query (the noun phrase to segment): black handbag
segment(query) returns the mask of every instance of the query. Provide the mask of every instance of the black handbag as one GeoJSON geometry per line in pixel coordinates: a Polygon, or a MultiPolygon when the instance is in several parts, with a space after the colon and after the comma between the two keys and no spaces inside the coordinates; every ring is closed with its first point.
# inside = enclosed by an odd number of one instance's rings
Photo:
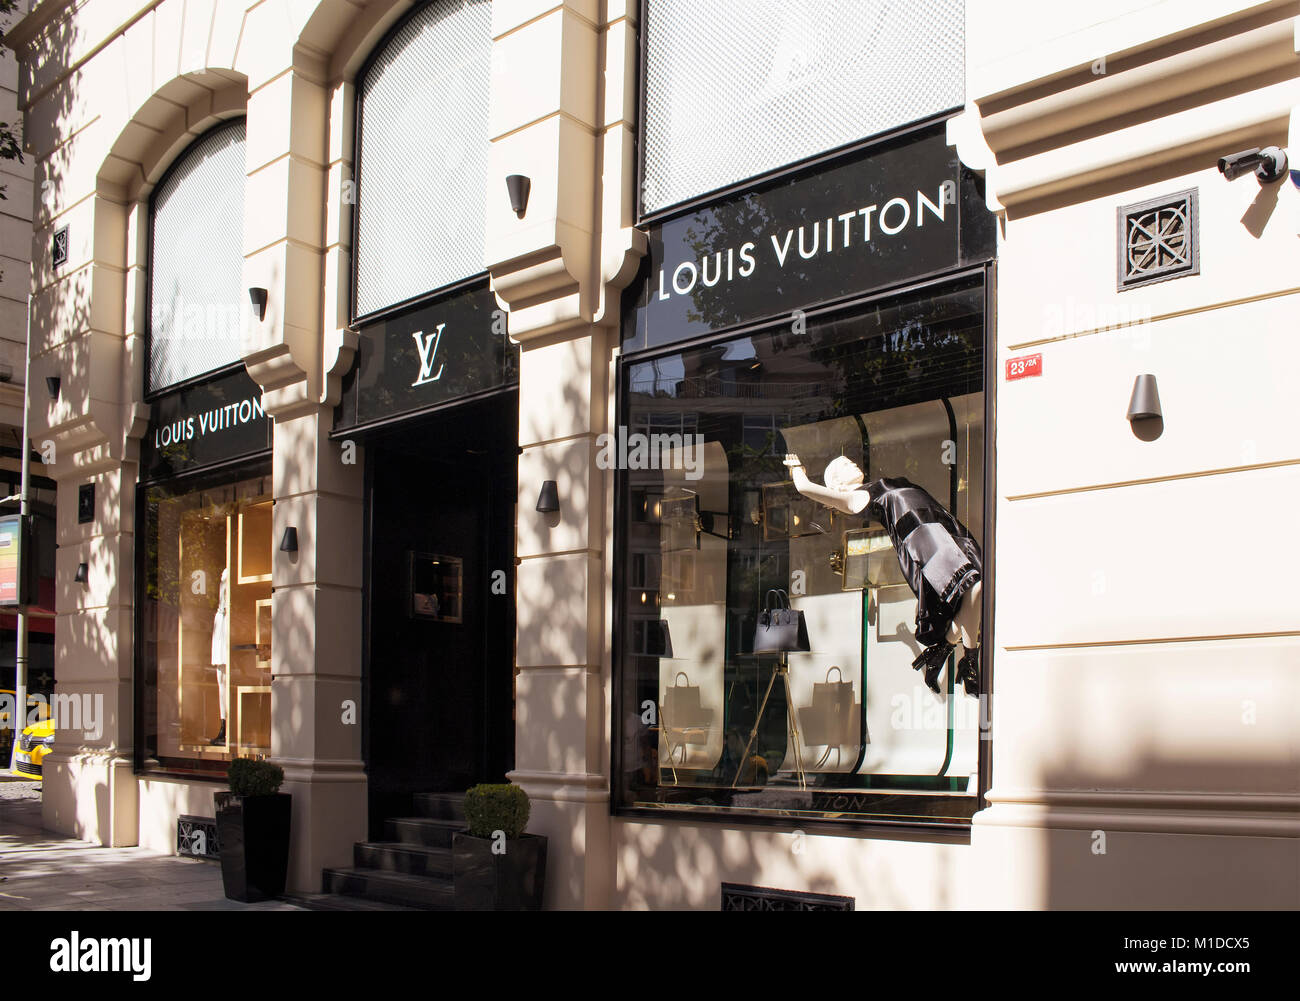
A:
{"type": "Polygon", "coordinates": [[[790,608],[788,593],[780,588],[767,591],[764,607],[759,610],[755,629],[753,648],[754,653],[808,652],[810,648],[809,638],[803,611],[790,608]],[[777,596],[774,603],[773,595],[777,596]]]}

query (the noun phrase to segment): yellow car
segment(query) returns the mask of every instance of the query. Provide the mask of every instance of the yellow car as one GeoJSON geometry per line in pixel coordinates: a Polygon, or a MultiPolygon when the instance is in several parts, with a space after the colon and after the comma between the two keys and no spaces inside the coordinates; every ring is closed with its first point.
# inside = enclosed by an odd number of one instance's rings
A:
{"type": "MultiPolygon", "coordinates": [[[[0,770],[9,766],[15,741],[13,723],[10,713],[13,704],[14,690],[0,688],[0,717],[0,770]]],[[[46,697],[35,693],[29,693],[27,699],[28,710],[27,720],[46,720],[50,714],[50,707],[46,697]]]]}
{"type": "Polygon", "coordinates": [[[38,779],[42,779],[42,761],[53,748],[55,727],[54,720],[50,718],[29,726],[23,730],[18,747],[14,752],[12,772],[16,775],[38,779]]]}

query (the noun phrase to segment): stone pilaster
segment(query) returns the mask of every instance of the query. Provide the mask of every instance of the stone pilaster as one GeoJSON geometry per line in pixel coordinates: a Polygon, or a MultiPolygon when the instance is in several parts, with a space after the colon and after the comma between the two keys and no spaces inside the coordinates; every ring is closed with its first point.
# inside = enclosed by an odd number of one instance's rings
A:
{"type": "Polygon", "coordinates": [[[593,2],[535,3],[494,4],[492,148],[488,184],[488,257],[495,293],[508,306],[510,335],[521,344],[517,556],[517,712],[515,781],[525,787],[534,801],[531,828],[564,848],[551,854],[546,906],[554,908],[607,907],[613,883],[609,806],[609,681],[607,594],[609,589],[609,474],[595,466],[595,438],[609,427],[609,382],[619,291],[633,272],[644,240],[632,227],[632,144],[635,47],[632,14],[620,4],[600,5],[593,2]],[[518,220],[509,209],[504,180],[511,173],[527,174],[532,182],[527,214],[518,220]],[[535,512],[538,490],[547,478],[558,482],[561,511],[548,516],[535,512]]]}

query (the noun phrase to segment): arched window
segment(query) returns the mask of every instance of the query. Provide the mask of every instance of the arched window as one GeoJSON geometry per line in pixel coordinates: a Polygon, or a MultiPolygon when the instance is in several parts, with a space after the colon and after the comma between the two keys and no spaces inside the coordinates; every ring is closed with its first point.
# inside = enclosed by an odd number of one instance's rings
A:
{"type": "Polygon", "coordinates": [[[148,389],[155,392],[240,360],[241,309],[246,296],[243,286],[243,205],[245,181],[245,120],[241,118],[212,129],[193,144],[166,173],[152,195],[149,265],[150,317],[148,389]]]}
{"type": "Polygon", "coordinates": [[[488,0],[442,0],[419,7],[372,56],[358,83],[354,315],[364,317],[483,273],[491,35],[491,9],[488,0]]]}

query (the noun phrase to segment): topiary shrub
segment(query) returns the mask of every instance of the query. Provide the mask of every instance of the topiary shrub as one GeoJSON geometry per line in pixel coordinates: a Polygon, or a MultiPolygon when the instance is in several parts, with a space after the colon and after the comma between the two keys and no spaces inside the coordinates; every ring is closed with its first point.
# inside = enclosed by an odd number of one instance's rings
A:
{"type": "Polygon", "coordinates": [[[283,768],[266,761],[239,758],[231,762],[228,771],[228,780],[231,793],[241,797],[271,795],[277,793],[284,779],[283,768]]]}
{"type": "Polygon", "coordinates": [[[506,838],[511,840],[516,839],[524,832],[530,815],[530,803],[527,793],[518,785],[508,784],[479,784],[469,789],[465,794],[464,807],[470,835],[490,839],[497,830],[504,831],[506,838]]]}

